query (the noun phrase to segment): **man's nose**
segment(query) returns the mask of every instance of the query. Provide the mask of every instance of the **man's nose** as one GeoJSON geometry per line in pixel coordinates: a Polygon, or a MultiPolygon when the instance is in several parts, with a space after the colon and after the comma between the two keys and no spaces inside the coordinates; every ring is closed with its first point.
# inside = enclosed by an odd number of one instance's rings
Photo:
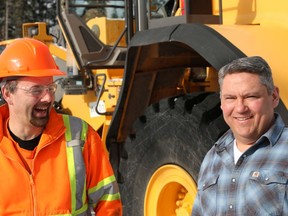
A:
{"type": "Polygon", "coordinates": [[[238,112],[242,112],[246,110],[247,108],[247,106],[245,100],[241,98],[240,98],[238,99],[237,100],[236,105],[236,109],[238,112]]]}

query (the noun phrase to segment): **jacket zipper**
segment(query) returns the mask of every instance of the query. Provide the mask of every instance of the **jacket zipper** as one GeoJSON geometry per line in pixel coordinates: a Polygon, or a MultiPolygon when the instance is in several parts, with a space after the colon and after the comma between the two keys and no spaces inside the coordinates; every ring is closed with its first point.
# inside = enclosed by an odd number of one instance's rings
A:
{"type": "Polygon", "coordinates": [[[33,204],[33,215],[36,216],[37,216],[37,204],[36,193],[36,189],[34,181],[33,176],[32,174],[29,175],[30,181],[30,185],[32,194],[33,204]]]}

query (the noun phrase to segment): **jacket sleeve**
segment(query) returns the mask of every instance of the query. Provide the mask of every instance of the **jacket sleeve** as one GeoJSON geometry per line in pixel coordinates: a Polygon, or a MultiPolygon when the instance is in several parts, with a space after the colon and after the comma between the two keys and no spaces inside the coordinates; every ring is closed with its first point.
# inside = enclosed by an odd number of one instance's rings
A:
{"type": "Polygon", "coordinates": [[[95,212],[97,216],[122,216],[122,205],[118,185],[108,158],[108,154],[105,147],[101,140],[99,135],[89,126],[83,153],[86,166],[87,180],[87,187],[88,199],[89,205],[92,205],[95,212]]]}

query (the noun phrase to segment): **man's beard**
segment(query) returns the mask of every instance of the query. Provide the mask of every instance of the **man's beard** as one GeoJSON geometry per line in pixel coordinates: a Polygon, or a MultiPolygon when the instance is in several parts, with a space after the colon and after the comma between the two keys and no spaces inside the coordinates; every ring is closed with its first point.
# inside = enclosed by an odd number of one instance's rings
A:
{"type": "Polygon", "coordinates": [[[40,117],[42,118],[37,117],[32,114],[32,117],[30,121],[31,124],[36,127],[45,127],[47,124],[49,120],[49,112],[48,110],[45,117],[40,117]]]}

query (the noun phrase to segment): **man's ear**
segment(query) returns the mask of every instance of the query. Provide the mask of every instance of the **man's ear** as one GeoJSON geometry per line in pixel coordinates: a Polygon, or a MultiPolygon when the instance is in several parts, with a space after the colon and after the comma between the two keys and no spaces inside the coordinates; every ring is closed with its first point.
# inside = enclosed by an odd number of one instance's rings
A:
{"type": "Polygon", "coordinates": [[[278,106],[280,97],[279,94],[279,88],[277,87],[275,87],[272,93],[272,97],[274,106],[274,108],[278,106]]]}
{"type": "Polygon", "coordinates": [[[12,103],[11,96],[10,98],[11,94],[5,87],[6,86],[2,86],[1,89],[1,93],[3,98],[7,103],[11,105],[12,103]]]}

